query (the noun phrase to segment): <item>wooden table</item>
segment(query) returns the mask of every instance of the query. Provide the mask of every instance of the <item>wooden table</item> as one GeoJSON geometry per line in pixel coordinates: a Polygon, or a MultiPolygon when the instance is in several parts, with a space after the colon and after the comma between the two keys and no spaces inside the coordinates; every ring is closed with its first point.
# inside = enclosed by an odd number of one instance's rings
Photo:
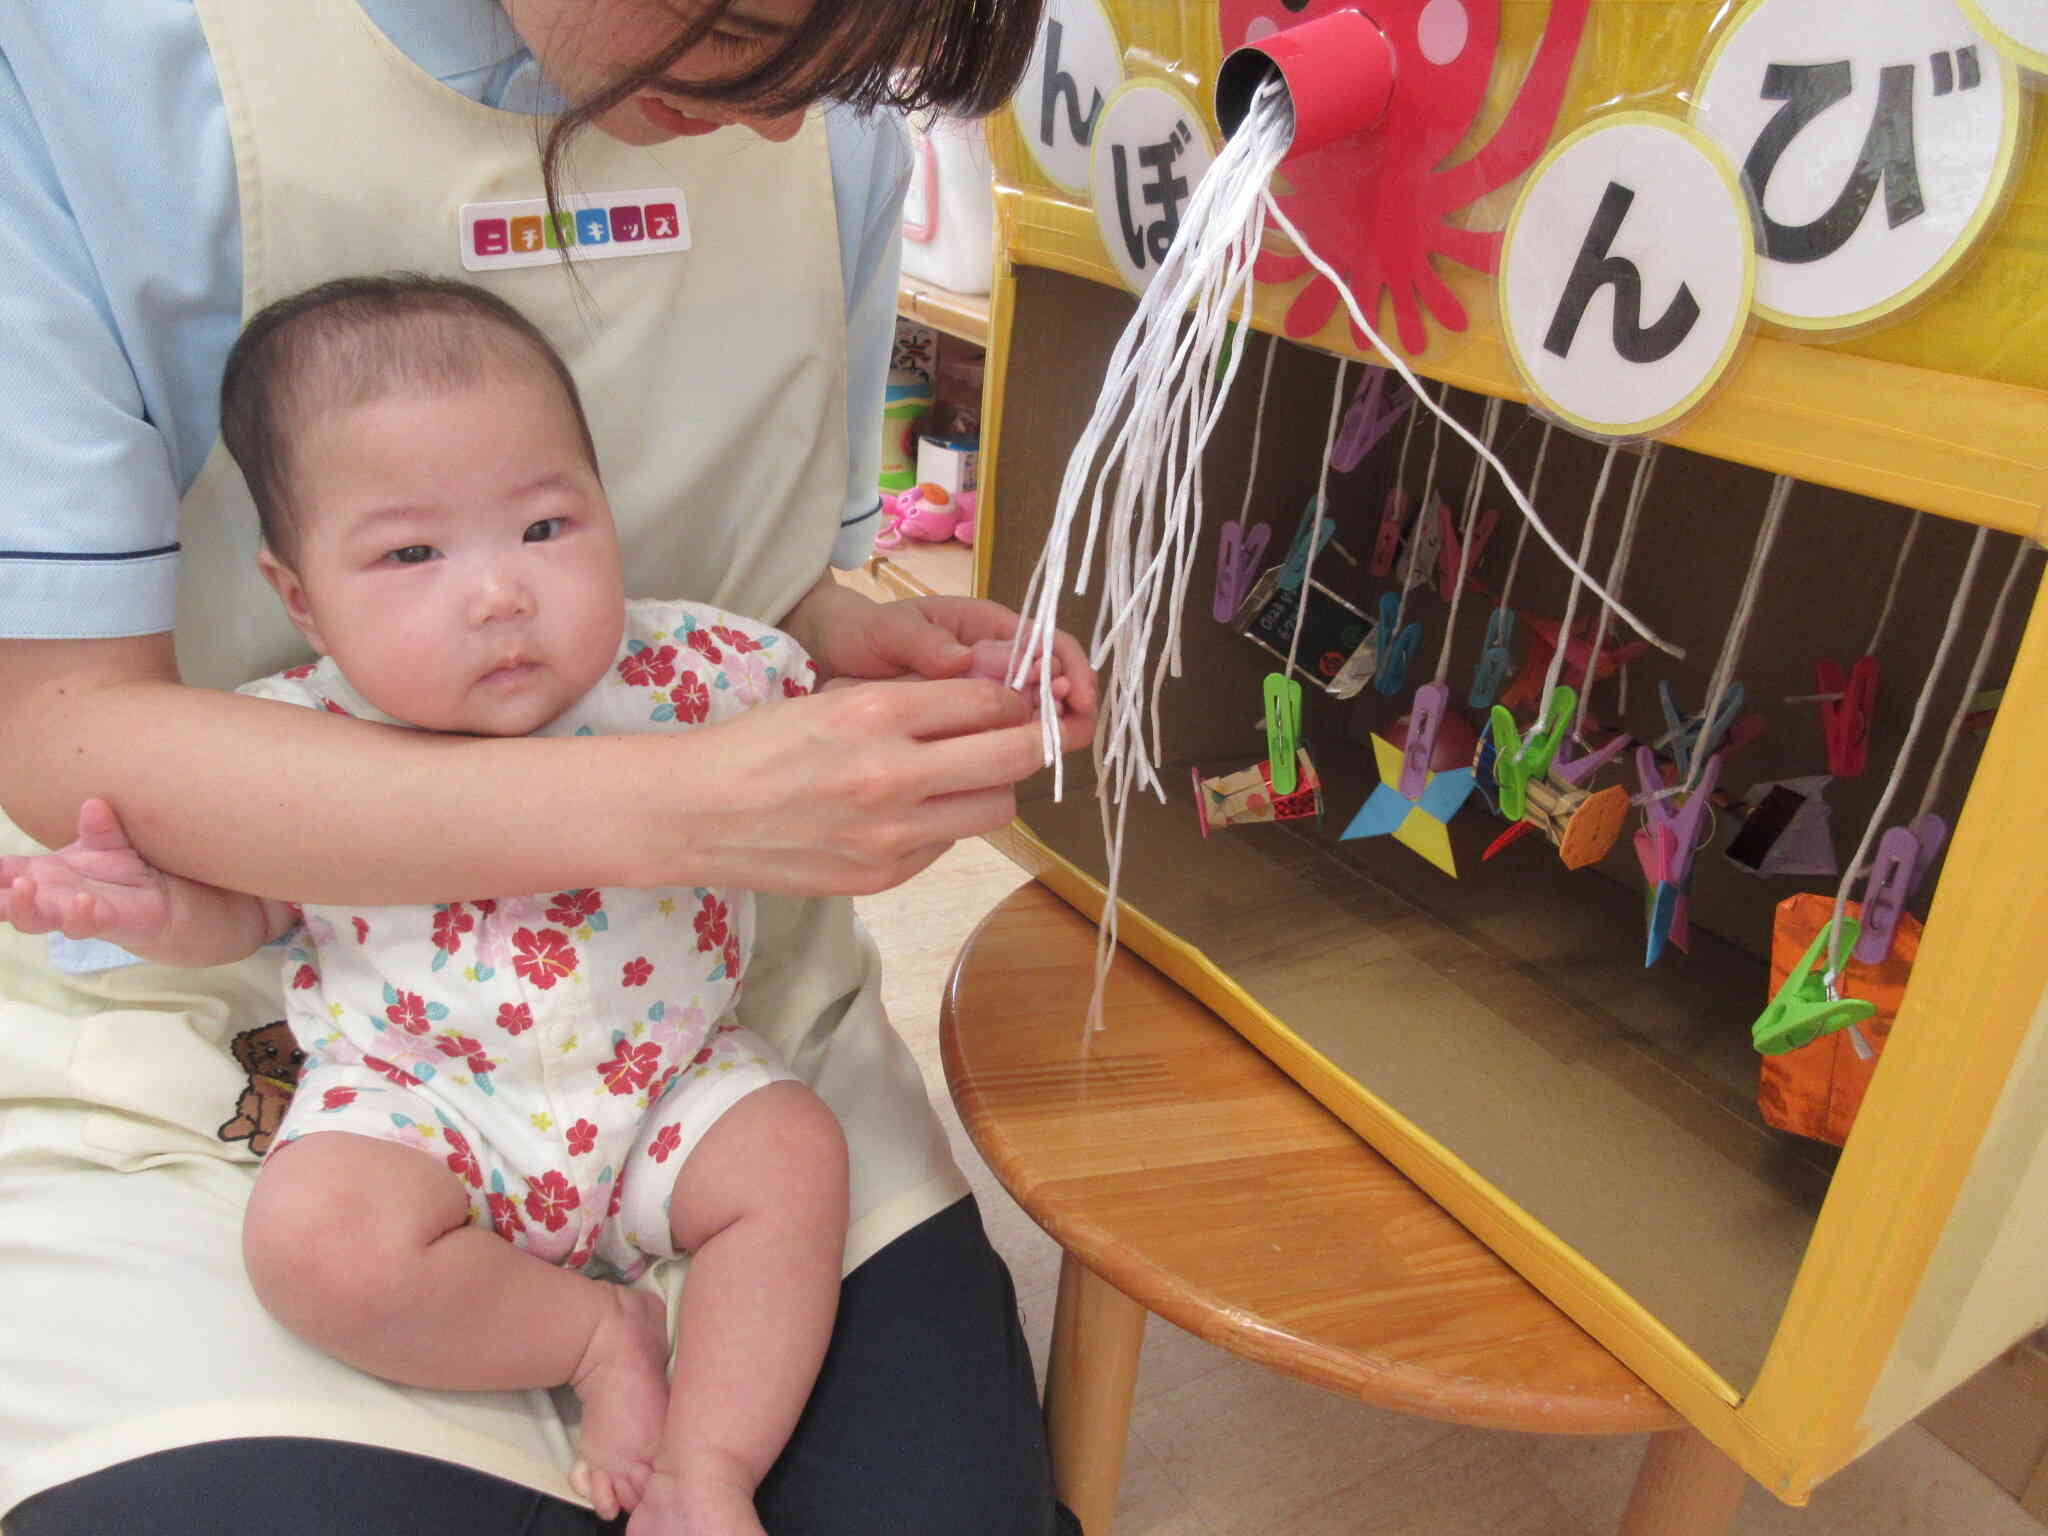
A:
{"type": "Polygon", "coordinates": [[[972,934],[957,961],[942,1009],[942,1046],[948,1082],[966,1129],[1000,1181],[1064,1250],[1045,1401],[1058,1487],[1091,1536],[1110,1536],[1145,1318],[1150,1312],[1254,1362],[1363,1401],[1462,1424],[1553,1433],[1654,1435],[1623,1522],[1623,1536],[1714,1536],[1727,1528],[1746,1482],[1740,1472],[1625,1367],[1204,1006],[1137,957],[1120,953],[1108,982],[1104,1031],[1083,1033],[1097,935],[1094,925],[1035,882],[1008,896],[972,934]]]}

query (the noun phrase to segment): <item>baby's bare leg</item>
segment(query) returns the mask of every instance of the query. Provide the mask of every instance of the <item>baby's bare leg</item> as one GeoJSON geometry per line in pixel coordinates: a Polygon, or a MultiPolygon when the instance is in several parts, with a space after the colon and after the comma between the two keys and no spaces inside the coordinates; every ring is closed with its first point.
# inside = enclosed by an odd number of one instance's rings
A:
{"type": "Polygon", "coordinates": [[[487,1229],[469,1224],[468,1197],[458,1177],[419,1150],[345,1132],[318,1132],[294,1141],[265,1163],[243,1224],[245,1263],[260,1301],[291,1332],[362,1371],[403,1384],[454,1390],[512,1390],[570,1385],[583,1402],[582,1465],[591,1499],[606,1519],[636,1504],[652,1469],[667,1400],[665,1311],[658,1297],[576,1275],[518,1250],[487,1229]]]}
{"type": "Polygon", "coordinates": [[[691,1153],[678,1175],[671,1202],[671,1234],[692,1257],[682,1302],[668,1417],[653,1477],[630,1527],[633,1536],[710,1532],[731,1536],[762,1531],[752,1505],[754,1490],[790,1437],[823,1359],[836,1309],[847,1216],[847,1176],[844,1138],[830,1110],[802,1084],[779,1082],[751,1093],[720,1118],[691,1153]]]}

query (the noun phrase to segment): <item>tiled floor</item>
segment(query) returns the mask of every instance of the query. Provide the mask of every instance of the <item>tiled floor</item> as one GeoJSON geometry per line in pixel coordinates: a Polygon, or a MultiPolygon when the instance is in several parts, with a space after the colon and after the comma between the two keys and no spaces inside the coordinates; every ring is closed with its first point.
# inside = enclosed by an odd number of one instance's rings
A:
{"type": "MultiPolygon", "coordinates": [[[[1146,1336],[1115,1536],[1603,1536],[1617,1525],[1641,1452],[1642,1440],[1541,1437],[1462,1428],[1364,1407],[1250,1366],[1155,1319],[1146,1336]]],[[[1058,1250],[990,1178],[951,1114],[938,1059],[936,1006],[951,959],[981,914],[1022,880],[1021,872],[983,843],[961,844],[909,885],[859,904],[888,961],[886,993],[892,1014],[917,1056],[981,1200],[994,1240],[1011,1265],[1041,1368],[1056,1292],[1058,1250]]],[[[1753,1486],[1734,1526],[1739,1536],[2043,1536],[2043,1530],[2007,1495],[1920,1427],[1909,1426],[1825,1486],[1805,1510],[1788,1509],[1753,1486]]]]}

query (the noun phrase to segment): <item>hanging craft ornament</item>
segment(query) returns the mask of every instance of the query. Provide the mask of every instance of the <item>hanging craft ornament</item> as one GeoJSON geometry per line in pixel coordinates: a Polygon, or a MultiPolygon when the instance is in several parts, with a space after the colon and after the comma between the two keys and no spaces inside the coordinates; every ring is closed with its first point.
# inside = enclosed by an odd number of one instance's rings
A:
{"type": "MultiPolygon", "coordinates": [[[[1516,619],[1511,606],[1512,591],[1518,574],[1530,526],[1527,521],[1519,523],[1514,547],[1496,606],[1489,617],[1485,640],[1467,699],[1468,707],[1485,712],[1492,706],[1513,665],[1512,644],[1516,619]]],[[[1531,501],[1537,497],[1555,426],[1548,418],[1544,422],[1529,487],[1531,501]]]]}
{"type": "Polygon", "coordinates": [[[1225,521],[1220,531],[1217,568],[1211,611],[1213,619],[1226,625],[1235,623],[1250,591],[1271,534],[1270,524],[1249,524],[1251,502],[1258,483],[1258,471],[1263,422],[1278,342],[1269,336],[1263,368],[1244,493],[1237,519],[1225,521]]]}

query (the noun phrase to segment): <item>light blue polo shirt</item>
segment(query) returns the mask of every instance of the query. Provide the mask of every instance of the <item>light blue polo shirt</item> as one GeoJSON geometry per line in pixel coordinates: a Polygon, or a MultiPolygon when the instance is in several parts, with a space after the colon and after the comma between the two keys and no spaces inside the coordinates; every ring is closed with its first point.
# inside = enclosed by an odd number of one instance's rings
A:
{"type": "MultiPolygon", "coordinates": [[[[0,637],[100,638],[164,632],[175,618],[178,505],[218,436],[218,379],[241,320],[242,244],[233,154],[217,79],[192,0],[15,0],[0,9],[0,386],[0,456],[9,493],[0,508],[0,637]]],[[[850,472],[835,565],[854,566],[867,554],[876,524],[881,405],[892,339],[908,150],[896,119],[833,108],[826,113],[848,327],[850,472]]],[[[398,48],[425,72],[484,105],[528,113],[560,106],[494,0],[358,0],[398,48]]]]}

